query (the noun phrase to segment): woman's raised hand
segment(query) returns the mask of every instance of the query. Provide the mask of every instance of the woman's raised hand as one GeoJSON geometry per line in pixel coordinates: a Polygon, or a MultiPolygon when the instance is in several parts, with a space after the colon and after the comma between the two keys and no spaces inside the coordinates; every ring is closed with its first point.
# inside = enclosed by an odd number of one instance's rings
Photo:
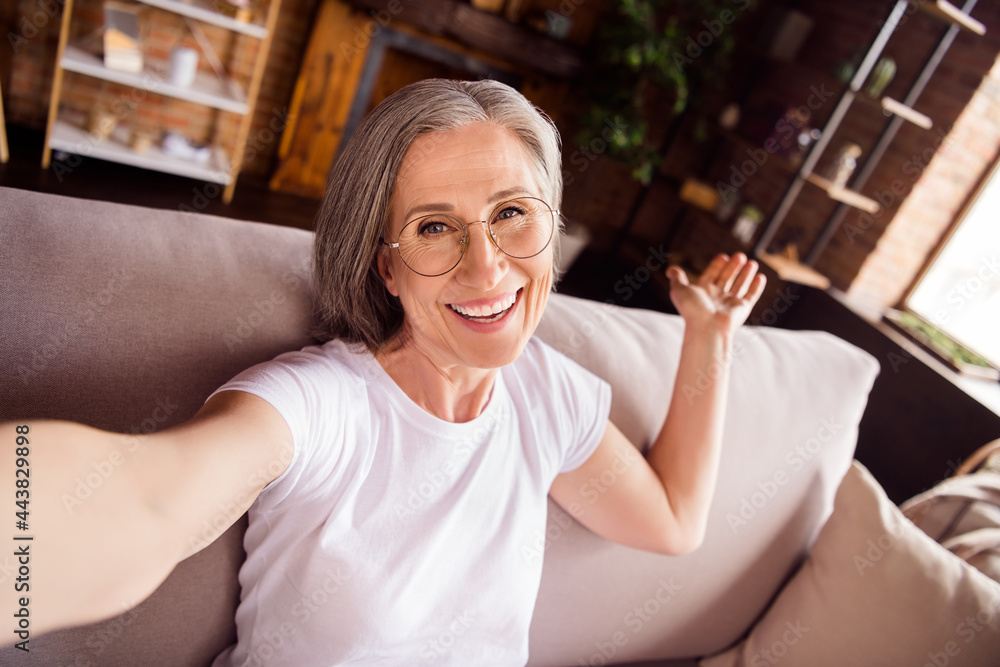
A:
{"type": "Polygon", "coordinates": [[[761,295],[765,284],[765,277],[758,273],[757,262],[748,259],[742,252],[730,257],[724,254],[717,255],[701,275],[691,283],[683,270],[673,265],[665,272],[671,283],[671,299],[688,328],[719,331],[730,334],[745,322],[754,305],[761,295]]]}

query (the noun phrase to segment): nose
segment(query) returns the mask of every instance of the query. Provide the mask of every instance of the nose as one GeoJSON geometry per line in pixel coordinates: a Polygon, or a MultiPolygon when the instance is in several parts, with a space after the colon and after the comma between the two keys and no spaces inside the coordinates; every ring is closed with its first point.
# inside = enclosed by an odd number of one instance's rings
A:
{"type": "Polygon", "coordinates": [[[498,285],[507,269],[506,255],[500,251],[489,234],[486,221],[479,221],[466,224],[467,245],[463,256],[457,268],[457,278],[463,285],[486,291],[498,285]]]}

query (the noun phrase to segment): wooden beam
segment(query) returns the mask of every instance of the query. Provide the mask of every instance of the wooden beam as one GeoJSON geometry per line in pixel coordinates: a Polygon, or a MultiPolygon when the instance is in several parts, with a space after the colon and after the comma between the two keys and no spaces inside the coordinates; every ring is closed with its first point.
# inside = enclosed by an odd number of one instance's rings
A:
{"type": "Polygon", "coordinates": [[[347,0],[350,4],[364,10],[384,28],[396,19],[433,36],[444,36],[458,43],[498,58],[508,63],[560,78],[571,78],[582,72],[583,62],[580,52],[572,46],[511,23],[502,16],[479,10],[457,0],[438,0],[416,3],[404,3],[399,0],[347,0]]]}
{"type": "Polygon", "coordinates": [[[350,111],[356,87],[360,79],[371,42],[369,27],[372,19],[339,0],[321,0],[313,29],[296,85],[296,94],[289,109],[288,120],[282,139],[283,150],[269,184],[269,188],[312,198],[322,198],[325,191],[327,176],[339,146],[350,111]]]}
{"type": "Polygon", "coordinates": [[[2,90],[0,90],[0,163],[6,163],[9,158],[9,154],[6,130],[2,99],[2,90]]]}

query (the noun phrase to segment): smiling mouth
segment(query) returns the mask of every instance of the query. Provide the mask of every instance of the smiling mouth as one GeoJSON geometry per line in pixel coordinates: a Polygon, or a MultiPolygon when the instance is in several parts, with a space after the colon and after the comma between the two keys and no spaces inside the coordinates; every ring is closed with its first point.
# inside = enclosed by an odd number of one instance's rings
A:
{"type": "Polygon", "coordinates": [[[490,323],[498,321],[504,317],[516,304],[524,288],[521,288],[512,296],[502,299],[491,305],[468,308],[455,304],[448,304],[449,308],[462,317],[470,321],[480,323],[490,323]]]}

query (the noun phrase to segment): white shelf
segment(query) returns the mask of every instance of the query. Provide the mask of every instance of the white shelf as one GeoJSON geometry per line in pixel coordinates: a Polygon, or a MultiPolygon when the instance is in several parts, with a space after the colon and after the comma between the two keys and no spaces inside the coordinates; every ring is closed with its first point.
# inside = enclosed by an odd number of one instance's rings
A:
{"type": "Polygon", "coordinates": [[[181,87],[171,84],[167,78],[167,64],[160,61],[148,61],[142,73],[125,72],[107,68],[100,57],[67,43],[60,65],[64,69],[206,106],[244,115],[250,111],[246,96],[238,84],[232,80],[222,81],[212,74],[201,71],[197,73],[195,81],[190,87],[181,87]]]}
{"type": "Polygon", "coordinates": [[[985,35],[986,29],[983,23],[973,18],[951,3],[944,0],[936,0],[930,2],[922,1],[917,3],[918,7],[928,13],[940,19],[957,24],[962,28],[980,36],[985,35]]]}
{"type": "Polygon", "coordinates": [[[263,25],[239,20],[211,9],[211,3],[204,0],[139,0],[141,3],[185,16],[229,30],[260,39],[267,37],[268,31],[263,25]]]}
{"type": "Polygon", "coordinates": [[[881,109],[887,116],[892,115],[898,116],[904,120],[926,130],[932,129],[934,124],[932,119],[926,115],[890,97],[886,96],[879,98],[874,98],[866,93],[861,92],[857,95],[856,99],[869,107],[881,109]]]}
{"type": "Polygon", "coordinates": [[[881,106],[888,114],[894,114],[907,121],[923,129],[928,130],[933,129],[933,120],[929,117],[917,111],[890,97],[883,97],[881,100],[881,106]]]}
{"type": "Polygon", "coordinates": [[[165,154],[156,144],[143,153],[137,153],[128,146],[128,130],[121,127],[117,128],[111,137],[101,141],[80,127],[61,117],[55,123],[49,143],[51,149],[110,161],[215,183],[228,186],[232,179],[229,160],[223,149],[216,147],[208,164],[202,165],[165,154]]]}
{"type": "Polygon", "coordinates": [[[807,181],[824,190],[830,198],[858,209],[873,215],[878,213],[880,209],[879,203],[857,192],[837,185],[825,178],[811,172],[806,178],[807,181]]]}
{"type": "Polygon", "coordinates": [[[810,286],[823,290],[828,289],[831,284],[829,279],[812,268],[797,261],[779,254],[759,253],[757,258],[774,270],[782,280],[810,286]]]}

